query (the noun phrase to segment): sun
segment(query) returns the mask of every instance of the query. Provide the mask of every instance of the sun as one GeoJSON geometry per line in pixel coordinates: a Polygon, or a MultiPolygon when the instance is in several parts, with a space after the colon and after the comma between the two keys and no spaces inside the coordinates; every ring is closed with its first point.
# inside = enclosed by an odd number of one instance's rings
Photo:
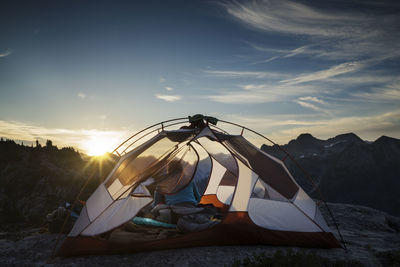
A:
{"type": "Polygon", "coordinates": [[[97,156],[102,155],[108,152],[111,152],[115,147],[114,140],[110,140],[108,137],[99,135],[94,135],[89,138],[84,145],[88,155],[91,156],[97,156]]]}

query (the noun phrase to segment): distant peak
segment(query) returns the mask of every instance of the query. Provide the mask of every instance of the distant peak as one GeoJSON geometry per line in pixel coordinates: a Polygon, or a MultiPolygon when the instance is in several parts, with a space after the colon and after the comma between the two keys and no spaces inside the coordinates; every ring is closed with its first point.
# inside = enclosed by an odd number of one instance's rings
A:
{"type": "Polygon", "coordinates": [[[351,133],[338,134],[340,135],[334,136],[337,137],[354,137],[359,138],[355,133],[349,132],[351,133]]]}
{"type": "Polygon", "coordinates": [[[379,143],[394,142],[400,142],[400,139],[398,139],[386,136],[384,136],[384,135],[380,137],[373,142],[374,143],[379,143]]]}
{"type": "Polygon", "coordinates": [[[360,137],[355,134],[351,132],[352,133],[347,133],[338,135],[333,138],[332,139],[336,141],[349,141],[359,143],[364,143],[364,142],[360,137]]]}
{"type": "Polygon", "coordinates": [[[319,140],[310,134],[308,133],[302,133],[304,134],[300,134],[295,140],[291,140],[288,144],[310,144],[314,143],[319,140]]]}
{"type": "Polygon", "coordinates": [[[304,134],[300,134],[297,138],[297,140],[301,141],[316,140],[316,138],[309,133],[302,133],[304,134]]]}

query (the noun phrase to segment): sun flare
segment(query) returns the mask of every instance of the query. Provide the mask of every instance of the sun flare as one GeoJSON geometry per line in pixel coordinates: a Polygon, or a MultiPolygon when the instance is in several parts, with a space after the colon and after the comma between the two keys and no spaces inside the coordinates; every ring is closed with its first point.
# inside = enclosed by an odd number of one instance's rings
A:
{"type": "Polygon", "coordinates": [[[90,137],[90,138],[85,144],[85,151],[86,149],[88,155],[91,156],[97,156],[102,155],[108,152],[111,152],[115,147],[115,142],[107,136],[95,135],[94,135],[90,137]]]}

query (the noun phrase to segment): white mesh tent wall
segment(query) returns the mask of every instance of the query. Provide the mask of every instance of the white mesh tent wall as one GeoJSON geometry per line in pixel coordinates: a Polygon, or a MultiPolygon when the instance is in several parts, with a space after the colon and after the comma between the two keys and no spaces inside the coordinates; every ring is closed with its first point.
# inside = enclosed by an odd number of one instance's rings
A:
{"type": "MultiPolygon", "coordinates": [[[[289,245],[309,247],[341,247],[327,225],[317,205],[298,185],[285,166],[282,161],[262,151],[246,140],[242,134],[231,135],[210,123],[179,129],[180,125],[188,123],[186,117],[150,126],[122,143],[114,152],[121,158],[105,180],[89,198],[72,230],[58,251],[58,255],[125,253],[147,250],[210,245],[270,244],[275,245],[289,245]],[[214,205],[224,216],[219,224],[201,231],[190,233],[173,238],[123,244],[117,244],[95,238],[99,235],[112,230],[126,223],[136,216],[141,209],[153,202],[152,193],[143,185],[150,179],[166,194],[174,194],[185,188],[203,169],[208,168],[206,185],[200,203],[214,205]],[[175,162],[180,162],[181,170],[177,175],[166,178],[162,175],[175,162]],[[200,163],[206,157],[211,163],[200,168],[200,163]]],[[[199,119],[207,121],[207,116],[199,119]]]]}

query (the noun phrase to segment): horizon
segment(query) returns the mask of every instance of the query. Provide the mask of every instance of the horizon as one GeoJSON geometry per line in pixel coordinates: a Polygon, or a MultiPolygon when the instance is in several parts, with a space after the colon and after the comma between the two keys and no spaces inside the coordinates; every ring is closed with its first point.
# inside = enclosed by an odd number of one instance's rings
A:
{"type": "Polygon", "coordinates": [[[355,1],[277,1],[149,1],[138,3],[119,1],[62,1],[5,1],[0,12],[0,20],[4,26],[0,31],[0,137],[29,142],[52,140],[57,147],[70,146],[82,151],[110,152],[120,143],[135,132],[160,121],[199,113],[240,124],[259,132],[280,144],[284,144],[303,133],[309,133],[321,140],[351,131],[364,140],[373,141],[384,135],[400,139],[400,3],[393,1],[365,2],[355,1]]]}
{"type": "MultiPolygon", "coordinates": [[[[0,136],[3,142],[8,141],[12,141],[16,143],[18,145],[27,146],[27,147],[31,146],[36,147],[36,140],[38,141],[41,147],[45,147],[47,141],[52,141],[52,146],[59,148],[57,149],[68,148],[72,148],[77,151],[77,152],[82,153],[88,156],[96,156],[108,153],[111,153],[113,149],[104,153],[92,154],[88,153],[85,149],[81,149],[78,147],[66,144],[60,147],[58,147],[56,143],[55,145],[52,140],[48,139],[43,139],[40,141],[37,139],[33,141],[25,140],[11,139],[6,137],[0,136]]],[[[287,145],[290,141],[292,141],[297,139],[302,135],[310,135],[318,140],[326,141],[329,139],[337,137],[343,135],[355,134],[358,137],[363,141],[367,143],[372,143],[383,137],[387,137],[397,139],[399,138],[390,137],[392,136],[383,135],[373,140],[367,140],[362,138],[356,134],[351,132],[347,132],[349,133],[344,133],[326,138],[325,139],[317,137],[310,133],[301,133],[297,136],[290,140],[289,140],[285,143],[276,143],[281,146],[287,145]]],[[[273,146],[271,145],[273,144],[268,144],[267,140],[265,140],[265,145],[273,146]]],[[[121,140],[121,144],[123,141],[125,140],[121,140]]]]}

